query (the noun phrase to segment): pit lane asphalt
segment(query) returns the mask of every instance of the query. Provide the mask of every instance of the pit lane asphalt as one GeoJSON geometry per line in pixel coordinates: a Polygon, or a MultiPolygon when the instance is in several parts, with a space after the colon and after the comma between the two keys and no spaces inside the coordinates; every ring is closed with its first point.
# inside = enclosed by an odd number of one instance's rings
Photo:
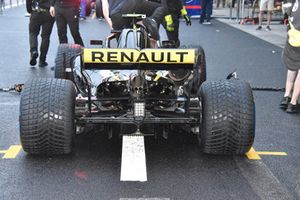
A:
{"type": "MultiPolygon", "coordinates": [[[[245,157],[234,157],[212,156],[200,154],[195,137],[179,132],[174,139],[169,141],[146,139],[146,149],[148,181],[143,183],[135,182],[120,182],[121,150],[121,144],[112,143],[103,135],[77,136],[73,155],[53,157],[35,157],[26,155],[22,150],[15,159],[3,159],[0,153],[0,200],[21,199],[123,199],[131,198],[152,199],[158,198],[173,199],[247,199],[251,200],[260,199],[300,199],[300,161],[299,157],[300,125],[300,115],[288,115],[277,107],[283,92],[275,92],[255,91],[256,115],[256,135],[254,147],[258,151],[275,151],[286,152],[288,156],[261,156],[262,160],[249,160],[245,157]]],[[[197,21],[193,21],[192,27],[186,27],[182,22],[181,27],[181,40],[183,45],[202,45],[206,52],[208,80],[224,79],[228,73],[236,69],[240,78],[247,81],[254,87],[284,87],[285,71],[280,58],[282,49],[238,30],[216,21],[210,26],[199,25],[197,21]]],[[[27,80],[34,77],[53,77],[53,71],[49,69],[53,66],[58,43],[56,27],[53,31],[48,57],[49,67],[41,68],[29,66],[28,19],[24,17],[25,7],[21,6],[6,11],[4,16],[0,16],[0,87],[7,87],[17,83],[23,83],[27,80]]],[[[11,145],[20,144],[18,127],[19,103],[20,95],[13,93],[0,93],[0,151],[8,149],[11,145]]],[[[88,20],[80,23],[82,36],[87,47],[89,39],[102,39],[110,33],[104,21],[88,20]]]]}

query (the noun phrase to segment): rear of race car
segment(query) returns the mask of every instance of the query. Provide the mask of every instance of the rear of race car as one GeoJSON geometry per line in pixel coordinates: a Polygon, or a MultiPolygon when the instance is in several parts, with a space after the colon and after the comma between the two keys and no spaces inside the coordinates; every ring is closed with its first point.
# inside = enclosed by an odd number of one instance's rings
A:
{"type": "Polygon", "coordinates": [[[97,129],[107,134],[109,138],[124,135],[132,135],[157,136],[161,134],[166,137],[171,128],[180,127],[197,135],[201,149],[204,153],[215,154],[245,154],[251,147],[254,141],[255,123],[255,109],[252,91],[250,85],[244,81],[234,80],[206,81],[205,55],[203,49],[199,46],[179,49],[161,48],[154,49],[106,48],[82,48],[77,45],[62,44],[59,48],[56,60],[55,79],[35,79],[25,84],[20,105],[20,133],[23,149],[27,152],[33,154],[65,154],[71,152],[74,135],[82,132],[90,125],[96,125],[97,129]]]}
{"type": "MultiPolygon", "coordinates": [[[[139,131],[139,134],[152,135],[158,134],[158,130],[167,130],[171,125],[178,124],[190,124],[199,125],[199,101],[197,97],[192,98],[191,86],[195,77],[198,50],[194,49],[145,49],[141,50],[131,49],[104,49],[83,49],[82,62],[82,68],[86,71],[99,71],[100,73],[107,70],[106,76],[103,76],[101,83],[96,86],[94,91],[90,90],[91,95],[87,95],[88,112],[90,116],[83,116],[78,119],[78,123],[87,123],[102,124],[111,129],[111,127],[120,126],[120,134],[134,134],[139,131]],[[193,106],[198,109],[193,109],[193,116],[190,112],[191,101],[196,101],[193,106]]],[[[77,79],[75,77],[75,84],[77,79]]]]}

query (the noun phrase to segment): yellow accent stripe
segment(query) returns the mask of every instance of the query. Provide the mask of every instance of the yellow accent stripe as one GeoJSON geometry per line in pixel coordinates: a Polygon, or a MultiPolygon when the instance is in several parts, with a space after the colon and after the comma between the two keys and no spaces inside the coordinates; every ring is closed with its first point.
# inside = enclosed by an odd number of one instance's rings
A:
{"type": "Polygon", "coordinates": [[[283,156],[287,156],[287,153],[283,152],[274,152],[260,151],[255,152],[260,155],[268,155],[283,156]]]}
{"type": "Polygon", "coordinates": [[[158,79],[162,76],[158,75],[157,75],[154,80],[154,81],[158,81],[158,79]]]}
{"type": "Polygon", "coordinates": [[[248,159],[253,160],[261,160],[261,158],[258,153],[257,153],[253,147],[251,147],[251,149],[246,153],[246,157],[247,155],[248,159]]]}
{"type": "Polygon", "coordinates": [[[6,153],[8,151],[4,150],[1,150],[0,153],[6,153]]]}
{"type": "Polygon", "coordinates": [[[22,148],[21,145],[11,145],[8,150],[7,150],[2,158],[5,159],[11,159],[16,158],[16,157],[19,153],[22,148]]]}

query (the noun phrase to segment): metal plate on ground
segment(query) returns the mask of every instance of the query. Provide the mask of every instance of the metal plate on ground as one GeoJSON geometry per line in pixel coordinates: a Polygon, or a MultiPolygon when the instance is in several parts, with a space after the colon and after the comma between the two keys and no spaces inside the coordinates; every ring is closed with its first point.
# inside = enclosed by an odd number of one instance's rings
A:
{"type": "Polygon", "coordinates": [[[138,181],[143,182],[147,181],[146,160],[145,155],[144,136],[123,136],[122,149],[122,153],[121,172],[121,176],[120,180],[123,181],[138,181]]]}

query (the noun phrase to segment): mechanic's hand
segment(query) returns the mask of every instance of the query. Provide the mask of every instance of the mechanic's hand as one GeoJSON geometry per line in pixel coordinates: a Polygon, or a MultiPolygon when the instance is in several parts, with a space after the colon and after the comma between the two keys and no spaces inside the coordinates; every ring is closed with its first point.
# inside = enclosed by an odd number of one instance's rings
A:
{"type": "Polygon", "coordinates": [[[181,16],[183,16],[185,20],[187,26],[191,26],[191,21],[190,17],[187,13],[186,9],[184,8],[182,8],[181,11],[181,16]]]}
{"type": "Polygon", "coordinates": [[[172,17],[172,15],[166,15],[165,18],[166,23],[166,27],[167,31],[174,31],[174,25],[172,17]]]}
{"type": "Polygon", "coordinates": [[[51,16],[54,17],[55,17],[55,8],[52,6],[51,6],[49,11],[51,16]]]}

